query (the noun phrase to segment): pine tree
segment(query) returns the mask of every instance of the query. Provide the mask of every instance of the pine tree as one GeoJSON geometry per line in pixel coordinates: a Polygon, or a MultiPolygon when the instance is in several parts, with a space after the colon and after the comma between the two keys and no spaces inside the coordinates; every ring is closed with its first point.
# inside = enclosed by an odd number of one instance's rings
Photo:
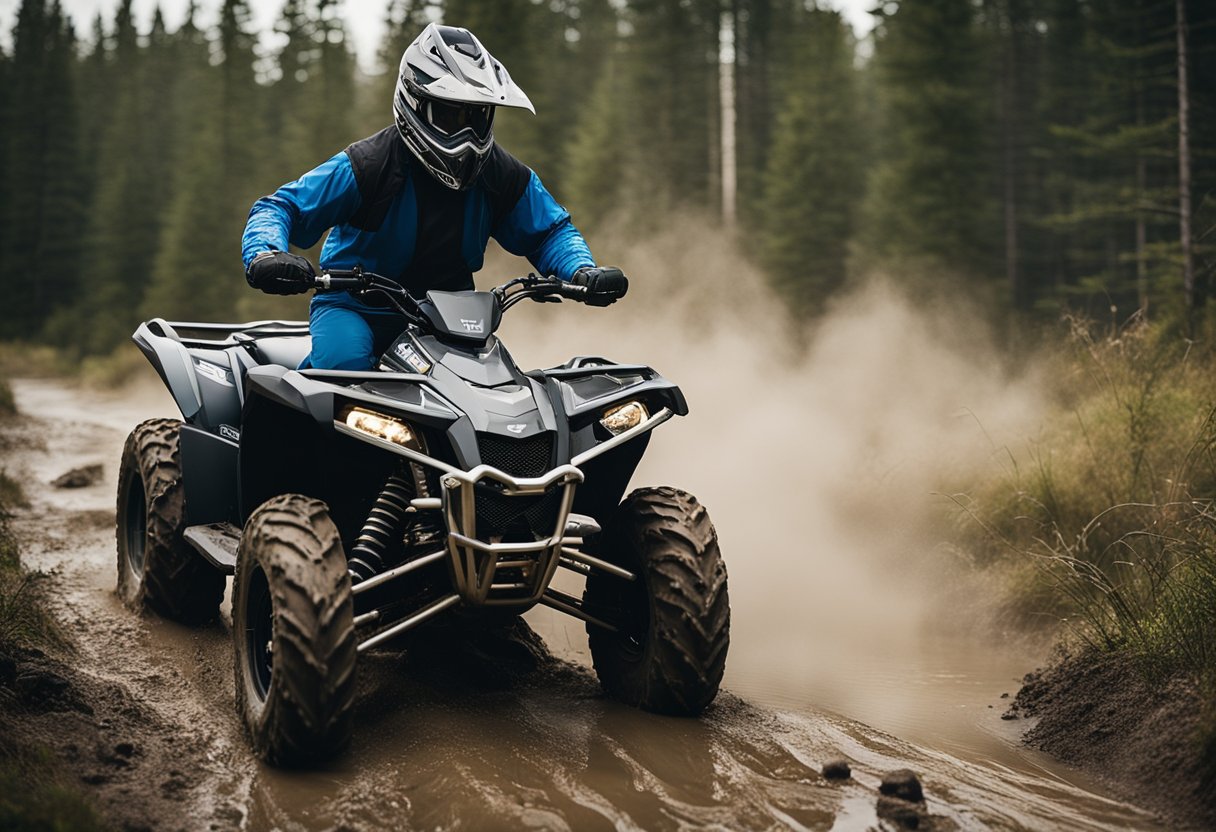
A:
{"type": "Polygon", "coordinates": [[[651,216],[694,207],[699,210],[720,204],[713,182],[717,174],[719,3],[714,0],[697,0],[676,4],[655,0],[633,0],[625,11],[633,32],[626,42],[624,67],[629,77],[624,99],[627,120],[620,141],[625,145],[624,190],[630,208],[645,205],[651,216]]]}
{"type": "Polygon", "coordinates": [[[254,80],[254,40],[248,28],[248,8],[244,0],[224,0],[216,42],[218,63],[198,80],[196,105],[206,116],[191,132],[189,144],[184,150],[155,261],[154,280],[143,305],[143,314],[218,321],[230,317],[240,296],[248,290],[242,276],[239,241],[245,218],[255,197],[278,184],[268,185],[260,162],[273,151],[266,146],[261,93],[254,80]]]}
{"type": "Polygon", "coordinates": [[[1050,126],[1055,154],[1057,208],[1045,214],[1047,227],[1062,239],[1067,258],[1066,273],[1058,295],[1075,306],[1091,299],[1098,308],[1148,309],[1168,296],[1161,291],[1172,269],[1173,251],[1177,251],[1176,191],[1176,92],[1170,81],[1173,56],[1162,48],[1161,25],[1168,25],[1169,11],[1153,0],[1096,0],[1083,22],[1085,32],[1081,53],[1095,70],[1088,74],[1071,110],[1055,110],[1050,126]]]}
{"type": "Polygon", "coordinates": [[[54,0],[48,16],[50,40],[47,46],[43,111],[47,124],[41,158],[43,176],[36,270],[39,291],[37,318],[40,325],[58,310],[77,301],[75,294],[81,278],[83,247],[80,232],[84,220],[83,201],[88,193],[80,160],[79,145],[81,135],[78,128],[76,107],[77,101],[73,84],[76,55],[76,38],[71,20],[63,13],[58,0],[54,0]]]}
{"type": "Polygon", "coordinates": [[[312,156],[308,120],[304,117],[309,81],[315,74],[317,51],[313,37],[315,27],[305,0],[287,0],[274,29],[284,42],[276,57],[276,78],[268,91],[267,124],[267,139],[278,151],[268,157],[267,162],[276,179],[285,180],[298,174],[298,168],[312,156]]]}
{"type": "Polygon", "coordinates": [[[88,352],[104,352],[118,345],[137,325],[140,301],[151,278],[164,207],[155,199],[163,184],[157,181],[158,137],[147,122],[149,71],[133,18],[131,0],[124,0],[117,9],[114,27],[108,116],[98,126],[98,183],[91,206],[88,246],[89,277],[74,328],[78,347],[88,352]]]}
{"type": "Polygon", "coordinates": [[[805,35],[804,27],[797,25],[805,13],[805,4],[799,0],[732,0],[728,3],[734,29],[734,46],[736,97],[736,156],[738,187],[738,208],[744,226],[754,231],[759,228],[765,217],[763,202],[766,169],[782,101],[796,88],[802,87],[806,69],[802,39],[805,35]]]}
{"type": "Polygon", "coordinates": [[[973,5],[966,0],[905,0],[880,26],[874,56],[882,120],[876,136],[875,160],[867,195],[861,245],[862,262],[876,260],[902,268],[912,263],[929,274],[943,267],[979,275],[991,275],[998,260],[994,255],[999,223],[990,194],[991,169],[984,125],[990,116],[986,91],[981,84],[983,63],[973,5]]]}
{"type": "Polygon", "coordinates": [[[627,158],[622,141],[628,121],[624,71],[620,69],[618,60],[609,59],[589,95],[577,121],[571,127],[562,184],[570,208],[582,229],[593,228],[620,212],[625,187],[627,158]]]}
{"type": "Polygon", "coordinates": [[[11,64],[5,63],[6,84],[4,177],[4,268],[16,278],[6,296],[6,313],[0,320],[0,337],[28,338],[37,334],[55,308],[70,299],[80,266],[79,246],[81,184],[73,71],[76,45],[71,23],[56,1],[48,6],[41,0],[24,0],[13,35],[14,50],[11,64]]]}
{"type": "Polygon", "coordinates": [[[763,176],[763,222],[759,234],[763,259],[778,287],[803,309],[816,307],[845,280],[848,246],[854,232],[857,203],[863,184],[860,145],[862,134],[858,120],[856,71],[853,66],[853,34],[839,13],[814,10],[796,17],[796,47],[785,54],[797,72],[791,75],[778,111],[771,150],[763,176]]]}
{"type": "Polygon", "coordinates": [[[314,37],[318,50],[317,71],[309,96],[312,107],[312,164],[318,163],[361,137],[355,124],[354,87],[356,66],[341,13],[342,6],[340,0],[318,0],[318,18],[314,37]]]}
{"type": "Polygon", "coordinates": [[[48,10],[43,0],[23,0],[19,9],[13,35],[13,56],[10,73],[10,124],[21,126],[12,135],[8,151],[8,166],[4,173],[6,200],[4,223],[6,235],[5,262],[8,274],[19,275],[6,294],[7,311],[0,334],[6,338],[28,337],[35,332],[39,302],[37,286],[35,280],[38,248],[37,241],[41,228],[42,181],[40,163],[47,130],[40,102],[45,92],[45,45],[50,38],[48,10]]]}

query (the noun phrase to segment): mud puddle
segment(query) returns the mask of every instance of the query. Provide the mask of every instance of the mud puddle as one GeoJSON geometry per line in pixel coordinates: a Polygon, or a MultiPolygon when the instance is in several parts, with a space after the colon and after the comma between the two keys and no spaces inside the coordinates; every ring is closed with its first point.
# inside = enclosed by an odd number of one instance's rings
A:
{"type": "MultiPolygon", "coordinates": [[[[184,817],[165,818],[164,827],[282,830],[415,828],[666,829],[699,828],[869,829],[875,827],[878,778],[892,769],[912,768],[924,781],[930,813],[967,829],[1082,829],[1155,828],[1153,818],[1104,795],[1074,774],[1017,745],[1015,727],[999,721],[1000,698],[1034,662],[991,645],[921,640],[905,633],[884,643],[864,632],[842,633],[784,628],[766,642],[763,629],[789,623],[774,619],[762,593],[746,585],[756,566],[733,564],[747,554],[728,551],[736,627],[724,695],[700,721],[651,716],[602,699],[588,669],[582,629],[545,610],[528,616],[559,661],[514,650],[473,649],[432,659],[396,650],[379,652],[362,661],[354,749],[328,770],[305,773],[275,771],[256,762],[247,752],[232,705],[232,663],[227,620],[195,631],[125,610],[114,597],[113,497],[118,457],[127,430],[144,417],[175,414],[168,398],[151,384],[118,394],[79,391],[56,381],[16,381],[18,407],[39,422],[2,463],[24,481],[32,506],[20,522],[29,564],[58,572],[63,615],[79,645],[82,670],[120,683],[176,730],[188,768],[181,804],[184,817]],[[106,466],[102,483],[82,489],[54,490],[48,483],[71,468],[99,462],[106,466]],[[853,780],[826,782],[818,773],[824,762],[841,756],[853,762],[853,780]]],[[[740,536],[718,517],[724,543],[740,536]]]]}

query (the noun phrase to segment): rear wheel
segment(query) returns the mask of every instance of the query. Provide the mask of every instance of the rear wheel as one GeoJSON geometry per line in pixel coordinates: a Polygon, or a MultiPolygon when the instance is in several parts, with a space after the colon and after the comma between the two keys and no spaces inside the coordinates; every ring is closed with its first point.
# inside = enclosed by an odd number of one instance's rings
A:
{"type": "Polygon", "coordinates": [[[128,437],[121,458],[117,502],[117,591],[124,602],[135,607],[146,605],[164,616],[185,623],[202,623],[216,618],[227,579],[181,538],[185,525],[184,498],[178,449],[181,422],[170,419],[154,419],[139,424],[128,437]]]}
{"type": "Polygon", "coordinates": [[[323,502],[300,495],[284,495],[267,501],[250,517],[242,535],[233,590],[233,628],[237,709],[256,754],[272,764],[296,767],[312,765],[335,756],[350,742],[357,648],[353,618],[353,599],[345,554],[336,528],[323,502]]]}
{"type": "Polygon", "coordinates": [[[638,579],[630,582],[595,570],[588,578],[583,600],[589,613],[620,627],[616,633],[589,624],[587,628],[594,667],[605,691],[615,698],[656,712],[679,715],[697,715],[714,699],[721,684],[729,642],[729,604],[726,573],[715,531],[705,508],[691,495],[672,487],[636,489],[620,506],[595,549],[599,556],[634,572],[638,579]]]}

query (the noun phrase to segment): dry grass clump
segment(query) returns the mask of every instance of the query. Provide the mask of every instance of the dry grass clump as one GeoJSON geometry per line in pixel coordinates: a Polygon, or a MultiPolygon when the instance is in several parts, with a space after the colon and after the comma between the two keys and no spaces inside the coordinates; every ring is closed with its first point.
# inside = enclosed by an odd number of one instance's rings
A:
{"type": "Polygon", "coordinates": [[[1216,394],[1216,358],[1175,335],[1137,322],[1106,333],[1078,320],[1070,320],[1069,348],[1058,357],[1059,407],[1038,438],[1022,449],[1007,449],[1000,475],[954,498],[961,510],[960,538],[979,564],[1004,570],[1009,577],[1008,610],[1025,622],[1039,615],[1065,621],[1078,638],[1103,648],[1132,651],[1149,671],[1166,677],[1182,672],[1216,685],[1216,394]]]}
{"type": "Polygon", "coordinates": [[[46,574],[25,569],[21,562],[18,542],[11,528],[11,514],[13,509],[25,505],[25,499],[20,484],[0,470],[0,653],[17,648],[56,645],[62,645],[62,637],[46,607],[46,574]]]}
{"type": "Polygon", "coordinates": [[[0,378],[0,421],[9,420],[16,416],[17,410],[15,399],[11,386],[5,379],[0,378]]]}

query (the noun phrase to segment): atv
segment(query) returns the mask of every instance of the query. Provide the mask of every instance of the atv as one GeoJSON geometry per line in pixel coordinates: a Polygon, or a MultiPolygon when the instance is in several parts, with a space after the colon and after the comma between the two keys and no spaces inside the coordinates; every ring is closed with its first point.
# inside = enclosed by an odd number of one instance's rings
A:
{"type": "Polygon", "coordinates": [[[237,709],[255,753],[276,766],[311,766],[335,755],[350,742],[357,656],[425,624],[453,616],[477,616],[477,626],[498,626],[540,603],[585,621],[595,672],[608,696],[662,714],[697,715],[716,697],[730,640],[727,579],[714,528],[696,497],[671,487],[641,488],[622,496],[656,426],[689,411],[680,389],[649,367],[582,355],[552,369],[521,372],[495,333],[504,312],[521,301],[589,300],[585,287],[531,274],[489,291],[428,292],[420,301],[389,278],[357,270],[322,273],[315,288],[378,298],[404,316],[404,330],[371,371],[297,369],[311,349],[307,323],[282,321],[230,324],[147,321],[132,336],[172,393],[184,420],[154,419],[135,427],[123,449],[117,499],[118,592],[125,602],[187,624],[216,619],[229,575],[234,576],[231,600],[237,709]],[[581,598],[550,586],[559,568],[585,577],[581,598]]]}

